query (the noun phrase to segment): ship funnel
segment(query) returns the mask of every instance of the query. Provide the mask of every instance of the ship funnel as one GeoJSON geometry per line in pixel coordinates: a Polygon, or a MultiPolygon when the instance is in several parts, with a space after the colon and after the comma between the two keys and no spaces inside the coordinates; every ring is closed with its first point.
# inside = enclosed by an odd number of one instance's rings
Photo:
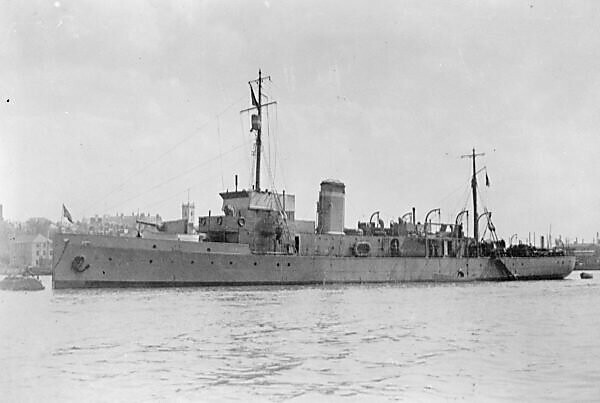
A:
{"type": "Polygon", "coordinates": [[[317,207],[318,220],[317,233],[322,234],[343,234],[344,228],[345,204],[345,185],[341,181],[329,179],[321,182],[320,186],[319,199],[317,207]]]}

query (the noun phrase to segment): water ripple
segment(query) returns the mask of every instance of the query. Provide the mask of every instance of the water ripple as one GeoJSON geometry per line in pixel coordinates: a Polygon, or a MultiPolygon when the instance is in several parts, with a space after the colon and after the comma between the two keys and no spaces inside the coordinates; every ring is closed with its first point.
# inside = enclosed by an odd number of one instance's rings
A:
{"type": "Polygon", "coordinates": [[[21,294],[1,294],[0,356],[5,369],[0,375],[0,389],[12,391],[11,400],[81,400],[94,393],[103,400],[269,401],[388,400],[420,401],[441,400],[547,400],[547,390],[553,390],[549,400],[595,400],[600,382],[600,317],[596,311],[600,303],[600,279],[585,282],[575,279],[551,282],[355,286],[167,289],[145,290],[84,290],[52,291],[50,286],[25,305],[21,294]]]}

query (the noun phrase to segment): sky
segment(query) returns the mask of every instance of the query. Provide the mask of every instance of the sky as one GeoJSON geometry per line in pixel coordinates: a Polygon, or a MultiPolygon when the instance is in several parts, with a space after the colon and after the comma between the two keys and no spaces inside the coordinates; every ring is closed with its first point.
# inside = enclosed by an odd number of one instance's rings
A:
{"type": "Polygon", "coordinates": [[[63,202],[76,220],[98,214],[146,212],[168,219],[180,218],[182,201],[194,201],[197,215],[217,214],[222,204],[218,192],[234,189],[234,175],[239,175],[241,188],[251,186],[252,144],[248,114],[239,111],[250,106],[249,81],[257,78],[259,68],[272,79],[264,84],[265,99],[278,102],[265,112],[263,187],[296,194],[296,218],[314,219],[320,181],[331,177],[346,183],[346,228],[378,211],[387,223],[416,207],[419,222],[430,209],[441,208],[440,220],[452,223],[459,210],[470,207],[471,161],[460,157],[475,150],[486,154],[478,159],[481,204],[490,211],[499,235],[508,239],[513,233],[525,240],[534,233],[591,241],[600,229],[600,167],[598,130],[600,126],[600,3],[593,1],[287,1],[19,1],[7,0],[0,15],[0,197],[5,219],[18,221],[41,215],[59,221],[63,202]],[[487,172],[491,187],[483,186],[487,172]]]}

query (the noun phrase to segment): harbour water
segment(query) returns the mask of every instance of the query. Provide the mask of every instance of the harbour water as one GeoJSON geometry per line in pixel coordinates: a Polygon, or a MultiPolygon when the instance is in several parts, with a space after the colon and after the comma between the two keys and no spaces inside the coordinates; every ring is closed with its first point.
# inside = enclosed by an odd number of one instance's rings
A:
{"type": "Polygon", "coordinates": [[[52,290],[49,276],[44,278],[44,292],[0,292],[0,387],[3,401],[351,401],[363,400],[376,401],[587,401],[600,399],[600,273],[591,280],[581,280],[577,271],[564,281],[546,281],[460,284],[429,284],[235,288],[52,290]]]}

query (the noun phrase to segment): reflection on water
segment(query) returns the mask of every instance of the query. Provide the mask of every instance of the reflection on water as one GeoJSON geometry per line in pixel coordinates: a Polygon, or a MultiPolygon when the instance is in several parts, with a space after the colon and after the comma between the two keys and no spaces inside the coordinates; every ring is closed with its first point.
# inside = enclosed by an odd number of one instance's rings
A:
{"type": "Polygon", "coordinates": [[[580,280],[576,272],[565,281],[357,286],[231,288],[82,290],[52,291],[49,277],[45,279],[46,291],[28,293],[0,292],[0,358],[4,366],[0,374],[0,389],[5,400],[171,400],[236,401],[387,400],[425,401],[438,400],[594,400],[600,395],[600,273],[592,280],[580,280]]]}

